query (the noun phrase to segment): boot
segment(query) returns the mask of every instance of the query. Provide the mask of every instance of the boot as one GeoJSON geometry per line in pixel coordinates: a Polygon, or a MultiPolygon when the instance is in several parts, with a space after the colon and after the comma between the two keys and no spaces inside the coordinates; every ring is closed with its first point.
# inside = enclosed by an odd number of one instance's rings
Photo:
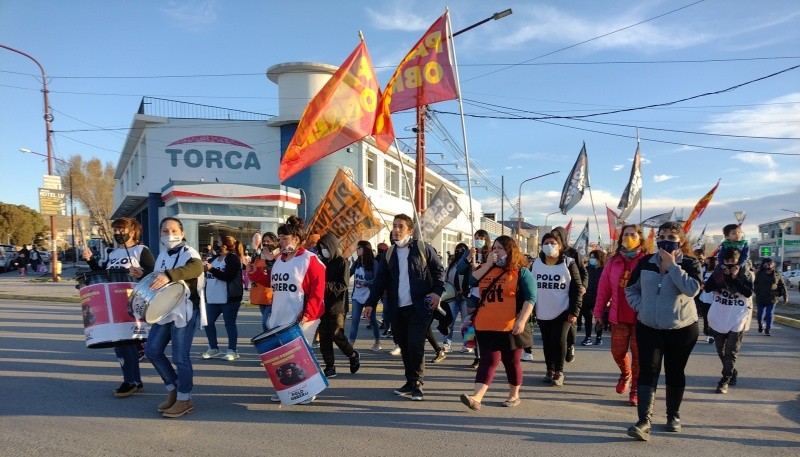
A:
{"type": "Polygon", "coordinates": [[[170,408],[176,403],[177,399],[177,389],[174,389],[168,393],[168,397],[165,401],[158,405],[158,412],[162,413],[170,408]]]}
{"type": "Polygon", "coordinates": [[[652,414],[655,398],[655,388],[650,386],[640,385],[637,390],[638,394],[638,422],[634,425],[628,428],[627,435],[642,441],[648,441],[650,436],[652,414]]]}
{"type": "Polygon", "coordinates": [[[671,387],[667,384],[666,389],[667,421],[666,428],[667,432],[681,432],[681,427],[679,411],[684,392],[684,388],[671,387]]]}

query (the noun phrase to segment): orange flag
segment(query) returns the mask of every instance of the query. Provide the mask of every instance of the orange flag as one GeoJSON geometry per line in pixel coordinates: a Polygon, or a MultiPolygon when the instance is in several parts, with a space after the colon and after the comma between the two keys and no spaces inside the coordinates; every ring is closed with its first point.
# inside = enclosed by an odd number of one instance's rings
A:
{"type": "Polygon", "coordinates": [[[365,42],[362,41],[307,106],[302,116],[295,133],[281,161],[279,172],[280,181],[284,181],[318,160],[371,134],[375,123],[376,112],[380,95],[380,90],[365,42]]]}
{"type": "Polygon", "coordinates": [[[373,135],[379,148],[385,152],[394,138],[394,132],[389,121],[390,113],[438,102],[458,98],[458,93],[454,73],[450,60],[449,45],[448,13],[445,13],[432,25],[401,62],[384,90],[375,124],[373,135]]]}
{"type": "Polygon", "coordinates": [[[701,216],[711,200],[720,183],[720,180],[718,180],[717,184],[703,197],[699,200],[692,212],[684,223],[684,233],[688,234],[692,225],[695,220],[701,216]]]}

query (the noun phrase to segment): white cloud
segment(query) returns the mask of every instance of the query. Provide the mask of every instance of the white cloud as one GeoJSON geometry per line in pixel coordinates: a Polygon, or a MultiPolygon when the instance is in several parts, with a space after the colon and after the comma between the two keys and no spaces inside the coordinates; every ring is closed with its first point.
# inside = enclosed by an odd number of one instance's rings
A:
{"type": "Polygon", "coordinates": [[[676,176],[675,176],[663,174],[661,175],[654,175],[653,177],[653,181],[659,183],[657,182],[661,182],[676,178],[678,177],[676,176]]]}
{"type": "MultiPolygon", "coordinates": [[[[797,137],[797,127],[800,123],[800,91],[779,97],[764,101],[761,105],[753,108],[743,109],[712,117],[711,123],[704,127],[704,131],[711,133],[737,135],[767,137],[797,137]]],[[[783,150],[783,152],[800,152],[800,145],[793,141],[794,146],[783,150]]],[[[773,152],[778,152],[773,148],[773,152]]]]}
{"type": "Polygon", "coordinates": [[[613,172],[614,171],[619,171],[623,169],[624,167],[624,165],[622,164],[617,164],[612,167],[613,172]]]}
{"type": "Polygon", "coordinates": [[[395,30],[411,32],[423,32],[429,28],[433,21],[428,17],[423,17],[410,13],[408,9],[402,6],[398,3],[394,3],[388,11],[380,11],[370,8],[365,8],[370,20],[375,28],[383,30],[395,30]]]}
{"type": "Polygon", "coordinates": [[[186,2],[172,1],[168,2],[166,6],[160,10],[176,21],[179,26],[190,31],[196,31],[212,23],[216,22],[218,6],[217,0],[196,0],[186,2]]]}
{"type": "Polygon", "coordinates": [[[749,153],[740,153],[732,156],[732,158],[749,164],[766,167],[772,169],[774,169],[777,165],[774,160],[770,155],[763,154],[749,153]]]}

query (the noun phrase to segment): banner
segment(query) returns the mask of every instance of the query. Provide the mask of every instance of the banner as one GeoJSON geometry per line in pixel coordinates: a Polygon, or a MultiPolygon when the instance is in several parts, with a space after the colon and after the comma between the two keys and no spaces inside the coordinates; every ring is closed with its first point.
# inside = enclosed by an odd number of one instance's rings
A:
{"type": "Polygon", "coordinates": [[[574,245],[574,247],[578,253],[584,255],[582,256],[588,257],[589,239],[589,219],[587,218],[586,224],[580,233],[574,245]]]}
{"type": "Polygon", "coordinates": [[[672,218],[675,208],[674,208],[668,212],[656,215],[643,221],[641,225],[644,227],[657,228],[664,223],[670,221],[672,218]]]}
{"type": "Polygon", "coordinates": [[[714,194],[720,183],[720,180],[718,180],[717,184],[704,196],[699,200],[695,207],[690,215],[684,223],[684,233],[688,234],[694,221],[701,216],[713,197],[714,194]]]}
{"type": "Polygon", "coordinates": [[[564,215],[580,201],[583,195],[588,182],[588,159],[585,144],[584,143],[577,159],[563,187],[562,194],[560,199],[559,208],[564,215]]]}
{"type": "Polygon", "coordinates": [[[348,257],[355,251],[357,242],[363,239],[369,239],[376,235],[384,226],[383,222],[375,217],[370,204],[366,196],[350,178],[340,169],[337,173],[330,188],[310,222],[308,226],[308,234],[317,234],[321,236],[327,233],[332,233],[338,240],[340,244],[342,257],[348,257]]]}
{"type": "Polygon", "coordinates": [[[637,145],[630,176],[629,181],[624,191],[618,206],[620,211],[619,218],[625,221],[639,202],[641,198],[642,188],[641,159],[639,146],[637,145]]]}
{"type": "Polygon", "coordinates": [[[447,13],[444,13],[425,33],[404,58],[387,84],[380,101],[373,134],[379,148],[385,152],[394,138],[394,133],[390,120],[390,113],[447,100],[455,99],[458,95],[453,69],[450,61],[447,13]]]}
{"type": "Polygon", "coordinates": [[[617,240],[618,236],[617,230],[620,224],[619,216],[611,209],[606,205],[608,226],[609,233],[609,237],[612,242],[617,240]]]}
{"type": "Polygon", "coordinates": [[[444,185],[441,185],[431,199],[430,203],[421,217],[420,223],[423,239],[430,242],[440,231],[459,215],[462,210],[456,200],[444,185]]]}
{"type": "Polygon", "coordinates": [[[279,172],[280,181],[284,181],[318,160],[371,134],[375,124],[375,118],[380,96],[380,90],[365,42],[362,41],[329,80],[308,104],[300,120],[296,131],[281,161],[279,172]]]}

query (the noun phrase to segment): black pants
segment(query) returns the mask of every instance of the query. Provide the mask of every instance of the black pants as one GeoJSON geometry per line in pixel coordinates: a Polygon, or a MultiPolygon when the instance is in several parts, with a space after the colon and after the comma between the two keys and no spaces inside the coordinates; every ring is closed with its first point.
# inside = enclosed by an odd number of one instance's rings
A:
{"type": "Polygon", "coordinates": [[[354,353],[353,345],[349,342],[344,333],[344,322],[345,316],[342,314],[331,314],[325,313],[320,319],[320,324],[318,328],[320,349],[324,363],[326,368],[334,367],[335,362],[333,348],[334,342],[349,359],[354,353]]]}
{"type": "Polygon", "coordinates": [[[636,338],[638,348],[640,372],[638,385],[656,389],[663,361],[665,376],[665,384],[669,387],[681,390],[685,387],[685,368],[689,357],[697,341],[699,330],[697,322],[680,329],[664,330],[654,329],[637,321],[636,338]]]}
{"type": "Polygon", "coordinates": [[[538,324],[542,335],[543,344],[542,344],[546,367],[548,371],[562,372],[565,360],[568,345],[567,340],[569,332],[573,325],[567,321],[568,311],[564,312],[552,320],[538,320],[538,324]]]}
{"type": "Polygon", "coordinates": [[[729,383],[735,376],[735,365],[739,351],[741,347],[744,331],[740,332],[735,332],[721,333],[712,329],[713,334],[718,355],[722,363],[722,380],[729,383]]]}
{"type": "Polygon", "coordinates": [[[399,308],[397,320],[392,326],[395,341],[401,349],[406,381],[412,384],[423,384],[425,367],[424,354],[426,336],[431,323],[431,315],[421,316],[417,313],[413,305],[399,308]]]}

